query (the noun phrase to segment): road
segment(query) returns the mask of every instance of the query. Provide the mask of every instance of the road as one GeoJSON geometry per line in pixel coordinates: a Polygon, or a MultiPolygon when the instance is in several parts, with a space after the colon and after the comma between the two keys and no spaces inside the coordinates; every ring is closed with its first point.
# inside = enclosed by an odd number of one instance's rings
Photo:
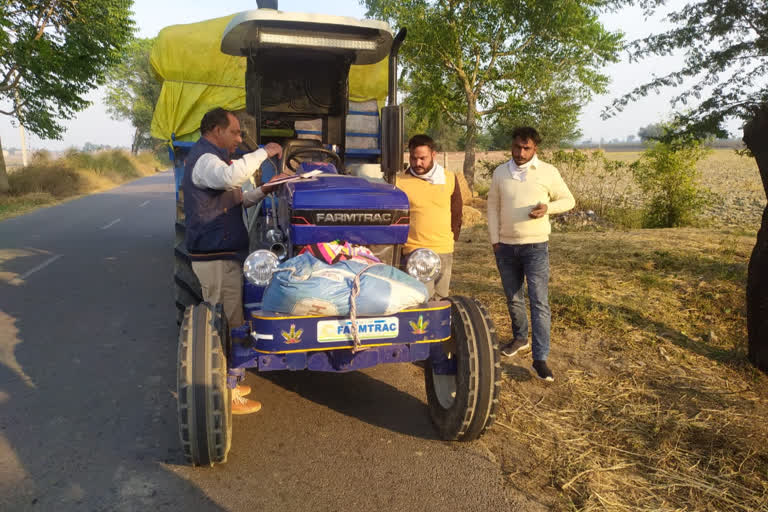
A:
{"type": "Polygon", "coordinates": [[[247,381],[265,408],[255,415],[234,418],[233,441],[228,463],[214,468],[190,468],[183,463],[178,437],[175,390],[177,332],[171,286],[174,201],[171,173],[165,172],[105,192],[0,222],[0,510],[82,511],[189,510],[199,511],[272,510],[525,510],[525,500],[504,486],[502,473],[482,441],[463,445],[436,440],[427,415],[421,368],[411,365],[388,365],[350,374],[295,373],[249,374],[247,381]]]}

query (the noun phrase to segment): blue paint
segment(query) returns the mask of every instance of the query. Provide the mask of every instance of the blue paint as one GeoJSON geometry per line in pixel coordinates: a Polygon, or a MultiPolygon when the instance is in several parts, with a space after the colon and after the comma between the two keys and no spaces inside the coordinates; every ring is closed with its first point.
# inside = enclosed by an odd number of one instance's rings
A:
{"type": "Polygon", "coordinates": [[[352,176],[319,175],[315,179],[292,182],[286,186],[291,196],[290,203],[292,209],[308,210],[323,209],[349,210],[372,209],[408,210],[409,204],[406,194],[392,185],[384,183],[374,183],[360,177],[352,176]]]}
{"type": "MultiPolygon", "coordinates": [[[[252,333],[257,333],[258,339],[252,339],[253,347],[263,353],[275,353],[287,351],[299,351],[330,350],[352,347],[351,335],[349,329],[343,328],[344,339],[334,341],[339,327],[333,323],[346,323],[349,319],[345,317],[318,316],[312,317],[286,317],[282,315],[258,312],[260,318],[249,317],[252,333]],[[300,343],[286,345],[281,333],[289,331],[292,324],[296,330],[303,329],[300,343]]],[[[405,310],[388,317],[375,317],[385,319],[386,330],[381,326],[377,332],[375,327],[369,332],[360,328],[371,319],[361,318],[358,328],[362,346],[385,344],[395,345],[445,339],[451,337],[450,316],[450,307],[447,301],[435,301],[428,304],[431,310],[425,311],[422,307],[405,310]],[[410,326],[410,322],[418,322],[419,315],[430,324],[425,333],[416,334],[410,326]],[[396,334],[393,330],[395,322],[400,326],[396,334]]]]}
{"type": "Polygon", "coordinates": [[[429,347],[429,352],[428,357],[432,365],[433,373],[440,375],[455,375],[457,371],[456,357],[448,358],[441,344],[436,344],[429,347]]]}
{"type": "Polygon", "coordinates": [[[233,351],[232,363],[240,364],[242,368],[257,368],[259,372],[269,371],[292,370],[304,370],[328,372],[343,372],[356,371],[375,366],[379,364],[413,362],[429,358],[430,350],[428,344],[405,344],[394,347],[375,347],[353,354],[351,350],[336,350],[324,352],[304,352],[287,354],[267,355],[262,354],[256,355],[251,349],[242,346],[236,347],[233,351]]]}
{"type": "MultiPolygon", "coordinates": [[[[351,349],[352,343],[348,340],[325,342],[318,341],[318,326],[319,322],[340,321],[345,323],[348,319],[340,317],[318,317],[288,318],[258,312],[263,318],[251,318],[245,327],[258,337],[252,336],[243,343],[234,342],[229,360],[230,369],[254,368],[259,371],[302,370],[333,372],[355,371],[386,363],[413,362],[429,358],[444,366],[449,374],[451,363],[455,374],[455,360],[447,361],[441,343],[429,341],[450,337],[450,304],[445,301],[429,303],[430,312],[419,308],[402,311],[389,317],[373,320],[372,325],[380,325],[378,334],[375,326],[368,334],[386,336],[392,333],[396,319],[399,326],[397,337],[364,339],[360,342],[366,349],[354,354],[351,349]],[[287,345],[280,333],[289,330],[291,325],[304,330],[300,343],[287,345]],[[418,320],[419,315],[431,323],[425,334],[414,334],[409,322],[418,320]]],[[[233,334],[240,334],[241,330],[233,330],[233,334]]],[[[341,332],[346,333],[348,329],[342,327],[341,332]]]]}
{"type": "Polygon", "coordinates": [[[339,240],[344,240],[354,244],[364,245],[375,244],[381,245],[400,244],[407,242],[409,225],[397,226],[320,226],[290,225],[290,237],[294,244],[302,245],[339,240]]]}

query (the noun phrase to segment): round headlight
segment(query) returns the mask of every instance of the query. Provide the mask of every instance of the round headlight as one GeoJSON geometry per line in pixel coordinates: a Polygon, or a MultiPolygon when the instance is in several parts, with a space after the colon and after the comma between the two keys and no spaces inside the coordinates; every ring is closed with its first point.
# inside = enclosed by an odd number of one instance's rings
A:
{"type": "Polygon", "coordinates": [[[266,286],[269,282],[274,272],[278,265],[278,257],[270,251],[261,249],[251,253],[246,259],[243,268],[245,276],[249,282],[257,286],[266,286]]]}
{"type": "Polygon", "coordinates": [[[441,264],[439,256],[433,250],[421,248],[414,251],[408,256],[406,267],[407,272],[412,276],[422,282],[428,282],[433,280],[439,275],[441,268],[441,264]]]}

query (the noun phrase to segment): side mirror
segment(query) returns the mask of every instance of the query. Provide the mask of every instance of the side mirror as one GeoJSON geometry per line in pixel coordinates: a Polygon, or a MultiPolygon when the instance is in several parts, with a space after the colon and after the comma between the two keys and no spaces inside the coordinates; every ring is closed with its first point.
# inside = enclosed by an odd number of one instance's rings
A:
{"type": "Polygon", "coordinates": [[[383,107],[381,113],[382,133],[381,148],[381,166],[384,177],[388,183],[393,184],[396,176],[402,169],[403,161],[403,148],[404,116],[403,107],[399,105],[383,107]]]}

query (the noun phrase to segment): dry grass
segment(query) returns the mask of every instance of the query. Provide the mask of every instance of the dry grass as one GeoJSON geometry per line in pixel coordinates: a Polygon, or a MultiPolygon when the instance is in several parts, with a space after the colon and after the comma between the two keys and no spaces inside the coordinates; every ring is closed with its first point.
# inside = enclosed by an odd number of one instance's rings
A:
{"type": "Polygon", "coordinates": [[[6,218],[21,214],[43,206],[55,204],[65,199],[109,189],[126,181],[155,173],[160,164],[151,153],[144,153],[134,157],[123,151],[111,150],[93,154],[70,151],[63,157],[53,160],[44,152],[36,155],[28,166],[20,168],[9,174],[10,194],[0,198],[0,219],[6,218]]]}
{"type": "MultiPolygon", "coordinates": [[[[551,363],[558,381],[548,386],[531,377],[529,353],[503,361],[504,379],[498,425],[483,438],[512,485],[550,510],[658,510],[723,511],[768,510],[768,453],[765,420],[768,410],[767,378],[747,364],[744,289],[746,266],[755,237],[730,230],[674,229],[595,233],[566,233],[552,235],[550,297],[553,315],[551,363]]],[[[503,340],[511,336],[506,306],[483,224],[464,232],[456,252],[452,293],[475,296],[487,305],[503,340]]]]}
{"type": "MultiPolygon", "coordinates": [[[[730,149],[714,149],[697,166],[701,179],[701,184],[713,193],[712,204],[706,208],[701,220],[703,225],[736,229],[743,228],[756,229],[766,204],[766,198],[754,158],[743,156],[730,149]]],[[[583,209],[595,209],[596,205],[607,203],[625,203],[625,207],[615,209],[606,217],[618,224],[633,227],[640,224],[639,210],[644,202],[628,168],[623,177],[616,172],[603,172],[587,167],[585,172],[571,172],[567,169],[560,170],[583,209]]],[[[640,158],[641,152],[605,152],[605,158],[629,164],[640,158]]],[[[478,154],[477,161],[498,162],[509,158],[509,154],[500,152],[478,154]]],[[[444,158],[450,167],[460,168],[463,153],[448,153],[444,158]]],[[[487,179],[478,174],[475,187],[476,193],[487,190],[487,179]]],[[[546,160],[546,151],[542,156],[546,160]]]]}

